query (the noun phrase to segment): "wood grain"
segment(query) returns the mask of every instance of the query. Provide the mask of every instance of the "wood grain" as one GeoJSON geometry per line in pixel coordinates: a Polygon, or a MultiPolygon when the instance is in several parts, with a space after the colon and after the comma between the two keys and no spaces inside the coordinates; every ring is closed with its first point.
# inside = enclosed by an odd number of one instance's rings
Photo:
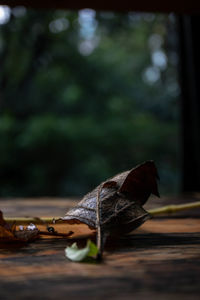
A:
{"type": "MultiPolygon", "coordinates": [[[[148,221],[132,235],[116,240],[109,241],[106,246],[103,264],[74,263],[69,261],[64,257],[64,249],[70,240],[45,238],[26,245],[0,249],[0,299],[4,300],[17,299],[90,299],[154,299],[158,297],[162,299],[199,299],[200,287],[199,281],[200,271],[200,219],[197,214],[193,217],[159,218],[148,221]]],[[[12,200],[1,200],[0,205],[2,210],[6,212],[6,216],[24,216],[23,212],[30,216],[45,216],[65,214],[65,209],[73,205],[73,201],[65,199],[58,199],[22,200],[16,199],[12,200]],[[23,206],[23,211],[19,209],[23,206]]],[[[69,230],[63,225],[59,225],[59,230],[69,230]]]]}

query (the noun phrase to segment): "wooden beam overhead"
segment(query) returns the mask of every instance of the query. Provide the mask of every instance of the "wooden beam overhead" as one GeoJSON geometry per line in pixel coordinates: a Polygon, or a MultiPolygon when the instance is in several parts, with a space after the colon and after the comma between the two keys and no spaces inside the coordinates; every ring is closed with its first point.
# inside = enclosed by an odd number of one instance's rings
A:
{"type": "Polygon", "coordinates": [[[110,10],[117,11],[129,11],[152,12],[157,12],[168,13],[172,12],[179,13],[200,13],[200,2],[192,0],[188,1],[168,0],[168,1],[153,0],[149,1],[142,0],[138,1],[125,0],[121,1],[111,0],[106,1],[98,0],[94,1],[90,0],[75,0],[71,1],[63,0],[51,0],[47,1],[29,0],[0,0],[0,5],[7,5],[11,7],[19,6],[23,6],[32,8],[43,9],[70,9],[74,10],[86,8],[91,8],[97,10],[101,10],[106,11],[110,10]]]}

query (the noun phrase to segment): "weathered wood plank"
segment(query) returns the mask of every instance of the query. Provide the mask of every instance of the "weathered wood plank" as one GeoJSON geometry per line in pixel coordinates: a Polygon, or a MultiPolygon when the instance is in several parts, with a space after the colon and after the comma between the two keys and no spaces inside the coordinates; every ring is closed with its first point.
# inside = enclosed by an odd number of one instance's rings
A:
{"type": "MultiPolygon", "coordinates": [[[[74,299],[151,299],[158,297],[162,299],[199,299],[200,287],[199,283],[200,269],[200,219],[196,214],[195,218],[160,218],[149,220],[131,236],[113,241],[109,241],[106,246],[103,264],[72,263],[64,257],[64,249],[69,241],[62,239],[42,239],[21,247],[0,249],[0,299],[6,300],[17,299],[74,299]]],[[[30,202],[21,200],[7,201],[1,201],[1,208],[7,209],[7,216],[10,216],[9,212],[22,214],[18,206],[24,206],[24,212],[28,212],[32,208],[31,213],[38,216],[47,215],[54,215],[55,209],[57,215],[74,203],[63,200],[43,200],[37,201],[31,200],[30,202]],[[44,214],[44,209],[40,207],[48,208],[48,214],[44,214]]],[[[67,230],[64,224],[58,229],[67,230]]]]}
{"type": "Polygon", "coordinates": [[[84,299],[100,299],[104,297],[123,299],[131,299],[135,297],[140,300],[140,296],[148,295],[150,299],[159,296],[178,297],[187,294],[189,300],[194,298],[200,291],[199,279],[200,272],[199,268],[200,262],[199,248],[200,244],[200,239],[199,234],[150,234],[146,235],[137,235],[117,244],[108,245],[104,263],[100,265],[80,264],[70,262],[65,259],[63,250],[66,245],[65,241],[56,241],[45,240],[39,241],[20,250],[4,250],[4,258],[1,257],[0,268],[0,291],[1,299],[8,299],[16,293],[16,288],[20,299],[31,299],[53,299],[54,296],[64,298],[66,294],[74,299],[82,298],[82,292],[84,299]],[[42,294],[44,288],[46,295],[42,294]]]}

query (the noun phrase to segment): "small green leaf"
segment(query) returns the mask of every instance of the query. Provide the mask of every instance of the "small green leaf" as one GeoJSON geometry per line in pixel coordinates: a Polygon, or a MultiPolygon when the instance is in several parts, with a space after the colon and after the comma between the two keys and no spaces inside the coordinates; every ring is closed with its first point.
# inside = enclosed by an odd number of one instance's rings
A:
{"type": "Polygon", "coordinates": [[[89,240],[88,239],[86,247],[81,249],[78,248],[77,243],[73,243],[72,246],[70,246],[66,247],[65,252],[66,257],[71,260],[77,262],[78,262],[82,261],[88,257],[94,257],[97,255],[98,251],[98,249],[94,243],[89,240]]]}
{"type": "Polygon", "coordinates": [[[88,245],[90,250],[87,256],[91,257],[95,257],[98,253],[98,249],[96,245],[97,244],[95,244],[89,240],[88,239],[87,245],[88,245]]]}

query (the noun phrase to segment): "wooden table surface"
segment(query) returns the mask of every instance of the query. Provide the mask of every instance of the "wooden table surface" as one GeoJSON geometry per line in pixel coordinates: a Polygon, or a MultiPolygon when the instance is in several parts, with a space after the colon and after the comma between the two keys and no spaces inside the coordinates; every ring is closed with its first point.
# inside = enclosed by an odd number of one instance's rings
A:
{"type": "MultiPolygon", "coordinates": [[[[68,241],[61,239],[41,239],[20,248],[0,249],[0,300],[23,299],[63,299],[75,300],[80,299],[116,299],[177,299],[200,299],[200,210],[196,210],[178,214],[174,216],[154,218],[148,221],[130,236],[113,241],[107,244],[104,255],[104,261],[99,264],[77,263],[71,262],[64,257],[64,250],[68,241]]],[[[40,198],[42,199],[0,199],[0,210],[4,211],[4,216],[63,216],[66,210],[75,204],[76,200],[40,198]]],[[[194,201],[195,197],[184,197],[149,201],[148,206],[161,206],[167,203],[194,201]]]]}

